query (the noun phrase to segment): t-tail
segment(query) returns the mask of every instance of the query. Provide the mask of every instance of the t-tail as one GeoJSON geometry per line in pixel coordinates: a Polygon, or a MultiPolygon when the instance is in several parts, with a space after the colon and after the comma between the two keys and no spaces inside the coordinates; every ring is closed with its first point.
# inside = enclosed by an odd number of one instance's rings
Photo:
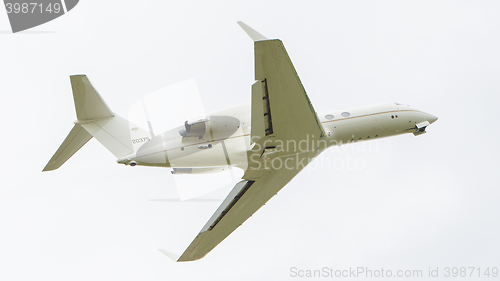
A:
{"type": "Polygon", "coordinates": [[[74,100],[77,119],[73,128],[42,171],[49,171],[57,169],[62,165],[93,137],[94,137],[112,153],[116,158],[123,158],[134,154],[137,149],[132,142],[132,137],[137,134],[148,135],[151,137],[149,132],[132,124],[128,121],[112,112],[99,94],[92,85],[86,75],[75,75],[70,77],[74,100]]]}

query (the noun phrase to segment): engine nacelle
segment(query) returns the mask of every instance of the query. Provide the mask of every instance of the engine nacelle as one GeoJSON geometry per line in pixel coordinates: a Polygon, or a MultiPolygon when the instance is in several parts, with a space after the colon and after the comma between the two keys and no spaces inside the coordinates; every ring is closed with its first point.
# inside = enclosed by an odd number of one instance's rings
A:
{"type": "Polygon", "coordinates": [[[185,130],[181,130],[180,129],[179,134],[184,137],[197,137],[202,138],[205,133],[207,130],[207,120],[205,119],[199,119],[195,121],[185,121],[185,130]]]}

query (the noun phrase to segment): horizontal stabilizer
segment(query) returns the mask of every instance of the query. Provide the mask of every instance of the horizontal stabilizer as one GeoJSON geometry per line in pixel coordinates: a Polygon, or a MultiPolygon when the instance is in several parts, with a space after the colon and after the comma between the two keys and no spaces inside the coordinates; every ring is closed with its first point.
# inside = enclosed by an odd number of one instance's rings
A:
{"type": "Polygon", "coordinates": [[[87,132],[80,124],[76,124],[70,132],[59,148],[53,156],[49,161],[43,170],[44,171],[49,171],[57,169],[69,159],[73,155],[84,145],[92,138],[92,135],[87,132]]]}
{"type": "Polygon", "coordinates": [[[73,93],[76,112],[78,120],[89,120],[113,117],[114,115],[112,112],[92,85],[86,75],[75,75],[70,77],[73,93]]]}

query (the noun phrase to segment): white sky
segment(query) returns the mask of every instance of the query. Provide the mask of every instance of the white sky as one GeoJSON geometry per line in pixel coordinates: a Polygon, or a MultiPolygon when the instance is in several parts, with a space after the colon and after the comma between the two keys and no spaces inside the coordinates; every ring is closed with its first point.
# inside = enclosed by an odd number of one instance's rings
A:
{"type": "Polygon", "coordinates": [[[425,275],[429,267],[462,267],[500,267],[500,225],[499,134],[497,119],[500,89],[500,1],[307,1],[161,1],[128,1],[110,2],[83,0],[69,14],[24,33],[11,34],[7,14],[0,9],[0,106],[2,153],[0,185],[0,279],[5,280],[223,280],[290,279],[290,268],[307,269],[365,267],[372,269],[422,269],[425,275]],[[405,103],[440,117],[422,137],[407,135],[374,141],[371,146],[348,146],[326,152],[319,160],[358,161],[363,167],[310,168],[297,176],[281,192],[210,253],[198,262],[174,263],[156,249],[163,248],[180,254],[209,218],[219,202],[187,203],[148,201],[177,197],[168,169],[117,166],[113,155],[93,139],[56,172],[40,172],[72,127],[75,115],[68,75],[86,73],[113,111],[124,116],[137,99],[160,88],[195,77],[207,112],[250,102],[250,87],[253,81],[253,43],[236,23],[240,19],[267,37],[282,39],[317,112],[391,101],[405,103]]]}

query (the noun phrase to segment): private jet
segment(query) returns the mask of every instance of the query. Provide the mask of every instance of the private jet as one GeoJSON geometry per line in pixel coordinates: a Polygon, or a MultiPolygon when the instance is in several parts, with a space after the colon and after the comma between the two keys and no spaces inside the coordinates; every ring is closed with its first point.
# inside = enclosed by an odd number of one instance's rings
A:
{"type": "Polygon", "coordinates": [[[189,119],[172,129],[156,134],[146,127],[136,125],[114,113],[103,100],[85,75],[70,76],[77,119],[73,128],[42,171],[56,170],[90,140],[93,136],[117,158],[117,163],[131,166],[171,167],[173,176],[222,172],[229,168],[244,170],[243,175],[182,255],[176,256],[175,261],[194,261],[204,257],[275,195],[310,162],[329,147],[405,134],[424,135],[427,127],[439,118],[407,105],[392,102],[321,113],[315,111],[281,40],[268,39],[242,22],[237,22],[254,42],[255,68],[255,81],[251,87],[251,105],[231,107],[208,114],[202,118],[189,119]]]}

